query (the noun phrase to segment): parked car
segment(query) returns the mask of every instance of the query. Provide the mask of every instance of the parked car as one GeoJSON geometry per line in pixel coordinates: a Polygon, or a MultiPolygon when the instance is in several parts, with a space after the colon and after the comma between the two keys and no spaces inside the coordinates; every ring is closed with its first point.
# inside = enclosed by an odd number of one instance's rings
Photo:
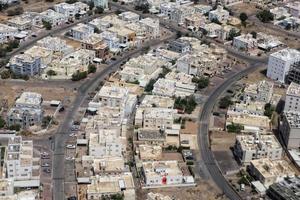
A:
{"type": "Polygon", "coordinates": [[[71,149],[75,149],[77,147],[74,145],[68,144],[66,147],[66,148],[71,149]]]}

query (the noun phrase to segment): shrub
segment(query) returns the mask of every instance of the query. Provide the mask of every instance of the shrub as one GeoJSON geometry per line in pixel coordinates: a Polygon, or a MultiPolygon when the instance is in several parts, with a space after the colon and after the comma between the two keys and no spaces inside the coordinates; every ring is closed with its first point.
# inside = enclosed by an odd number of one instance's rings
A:
{"type": "Polygon", "coordinates": [[[256,16],[261,22],[266,23],[267,23],[274,20],[274,15],[268,10],[264,10],[258,13],[257,14],[256,16]]]}
{"type": "Polygon", "coordinates": [[[95,73],[97,69],[95,65],[90,64],[88,67],[88,74],[93,73],[95,73]]]}
{"type": "Polygon", "coordinates": [[[86,71],[82,72],[76,71],[78,72],[76,72],[72,75],[72,79],[70,80],[74,81],[78,81],[83,79],[87,77],[87,72],[86,71]]]}
{"type": "Polygon", "coordinates": [[[229,106],[233,104],[232,100],[231,102],[231,97],[230,96],[226,96],[222,98],[221,99],[219,103],[219,108],[225,109],[229,107],[229,106]]]}
{"type": "Polygon", "coordinates": [[[53,70],[48,70],[46,74],[49,76],[56,76],[58,74],[53,70]]]}

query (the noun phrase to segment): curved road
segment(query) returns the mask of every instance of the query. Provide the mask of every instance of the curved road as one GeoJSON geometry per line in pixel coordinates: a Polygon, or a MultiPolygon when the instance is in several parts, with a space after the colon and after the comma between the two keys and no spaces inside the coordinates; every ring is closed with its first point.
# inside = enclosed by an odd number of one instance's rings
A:
{"type": "Polygon", "coordinates": [[[200,124],[198,132],[198,141],[199,147],[203,161],[213,180],[222,191],[227,197],[233,200],[237,200],[241,198],[231,186],[227,181],[220,170],[217,162],[214,157],[213,153],[210,149],[209,136],[209,124],[211,113],[212,115],[213,108],[219,97],[234,83],[245,76],[253,72],[265,64],[262,62],[256,62],[258,63],[248,65],[250,66],[244,70],[232,75],[230,78],[225,81],[212,92],[208,98],[203,106],[203,109],[199,115],[200,120],[200,124]]]}

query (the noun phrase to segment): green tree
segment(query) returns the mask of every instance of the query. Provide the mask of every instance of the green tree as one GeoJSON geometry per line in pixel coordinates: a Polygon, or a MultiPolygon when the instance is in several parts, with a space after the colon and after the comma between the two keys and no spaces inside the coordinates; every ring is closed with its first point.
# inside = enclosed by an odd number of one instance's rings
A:
{"type": "Polygon", "coordinates": [[[253,35],[251,36],[256,39],[257,37],[257,32],[253,31],[249,34],[253,35]]]}
{"type": "Polygon", "coordinates": [[[260,11],[259,14],[258,12],[256,16],[261,22],[266,23],[267,23],[274,20],[274,15],[268,10],[262,10],[264,11],[260,11]]]}
{"type": "Polygon", "coordinates": [[[222,98],[221,98],[219,102],[219,108],[225,109],[229,107],[229,106],[233,104],[232,100],[231,102],[231,97],[230,96],[226,96],[222,98]]]}
{"type": "Polygon", "coordinates": [[[264,109],[265,107],[264,115],[270,118],[271,120],[272,115],[275,110],[275,108],[272,104],[268,103],[266,103],[264,109]]]}
{"type": "Polygon", "coordinates": [[[95,13],[98,14],[102,14],[104,11],[105,10],[101,7],[97,6],[95,10],[95,13]]]}
{"type": "Polygon", "coordinates": [[[43,23],[43,27],[47,30],[51,30],[52,28],[52,24],[50,22],[43,20],[42,23],[43,23]]]}
{"type": "Polygon", "coordinates": [[[79,20],[81,15],[78,13],[75,14],[75,19],[79,20]]]}
{"type": "Polygon", "coordinates": [[[95,33],[99,34],[100,32],[99,28],[95,27],[94,29],[94,33],[95,33]]]}
{"type": "Polygon", "coordinates": [[[248,18],[247,14],[243,12],[242,12],[239,17],[243,25],[246,26],[246,22],[248,18]]]}
{"type": "Polygon", "coordinates": [[[177,109],[182,110],[186,113],[191,114],[197,105],[196,100],[195,102],[195,97],[192,95],[184,98],[178,97],[175,99],[174,108],[177,109]]]}
{"type": "Polygon", "coordinates": [[[49,76],[56,76],[57,74],[54,70],[50,69],[51,70],[48,70],[46,74],[49,76]]]}
{"type": "Polygon", "coordinates": [[[197,84],[198,89],[202,89],[206,88],[209,84],[209,78],[207,77],[201,76],[200,78],[196,77],[193,77],[192,81],[197,84]]]}
{"type": "Polygon", "coordinates": [[[6,79],[10,78],[11,73],[10,72],[9,70],[5,70],[3,71],[2,71],[0,75],[2,79],[6,79]]]}
{"type": "Polygon", "coordinates": [[[146,91],[144,92],[151,92],[153,90],[154,86],[154,85],[156,81],[155,79],[151,79],[147,85],[146,85],[144,90],[146,91]]]}
{"type": "Polygon", "coordinates": [[[97,69],[95,65],[90,64],[88,67],[88,74],[93,73],[95,73],[97,69]]]}
{"type": "Polygon", "coordinates": [[[236,133],[240,133],[244,128],[242,125],[232,123],[232,124],[226,126],[228,127],[226,127],[228,132],[236,133]]]}
{"type": "Polygon", "coordinates": [[[222,25],[222,23],[216,18],[214,18],[210,21],[217,24],[222,25]]]}
{"type": "Polygon", "coordinates": [[[236,29],[232,29],[229,31],[228,40],[233,40],[235,37],[240,36],[240,32],[237,32],[236,29]]]}
{"type": "Polygon", "coordinates": [[[87,72],[85,71],[83,72],[77,71],[73,74],[72,75],[72,79],[70,80],[74,81],[78,81],[83,79],[87,77],[87,72]]]}

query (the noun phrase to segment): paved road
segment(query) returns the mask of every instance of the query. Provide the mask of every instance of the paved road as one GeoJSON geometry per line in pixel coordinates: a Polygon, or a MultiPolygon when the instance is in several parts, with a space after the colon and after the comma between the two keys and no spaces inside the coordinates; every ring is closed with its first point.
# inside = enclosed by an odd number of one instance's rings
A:
{"type": "Polygon", "coordinates": [[[214,157],[213,153],[210,149],[209,136],[209,122],[212,111],[215,104],[218,98],[234,83],[243,77],[251,73],[260,67],[264,66],[264,63],[258,62],[256,64],[252,64],[248,66],[248,68],[233,75],[225,81],[212,92],[207,99],[203,106],[203,110],[199,115],[200,121],[200,125],[198,133],[198,142],[201,154],[202,157],[208,171],[209,171],[210,175],[214,181],[226,196],[232,200],[241,199],[234,189],[230,185],[225,178],[219,168],[217,162],[214,157]]]}
{"type": "Polygon", "coordinates": [[[65,177],[64,173],[65,161],[64,157],[65,149],[65,143],[69,135],[70,131],[70,127],[75,116],[77,111],[88,95],[88,93],[94,91],[98,87],[100,82],[104,80],[106,76],[107,76],[112,72],[116,71],[119,67],[122,62],[127,60],[127,59],[139,54],[143,52],[143,48],[149,46],[155,46],[159,44],[163,43],[169,40],[175,39],[175,33],[164,39],[152,41],[150,43],[146,43],[141,47],[124,55],[122,58],[114,62],[107,67],[102,71],[97,73],[94,77],[86,81],[79,87],[77,91],[77,95],[74,101],[73,105],[68,112],[64,120],[61,124],[55,136],[54,146],[53,167],[53,200],[61,200],[65,198],[64,193],[64,177],[65,177]]]}

